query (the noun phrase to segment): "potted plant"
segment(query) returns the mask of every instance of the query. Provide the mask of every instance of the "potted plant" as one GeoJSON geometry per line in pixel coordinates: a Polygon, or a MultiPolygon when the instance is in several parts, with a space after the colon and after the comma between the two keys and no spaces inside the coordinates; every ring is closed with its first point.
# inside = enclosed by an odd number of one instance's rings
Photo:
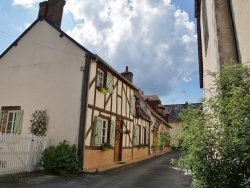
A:
{"type": "Polygon", "coordinates": [[[108,90],[107,87],[103,86],[97,86],[98,91],[100,91],[102,93],[107,93],[108,90]]]}
{"type": "Polygon", "coordinates": [[[108,143],[105,143],[101,145],[100,148],[102,151],[107,151],[113,147],[108,143]]]}
{"type": "Polygon", "coordinates": [[[145,147],[144,146],[143,144],[139,144],[137,147],[139,148],[137,149],[141,149],[145,147]]]}
{"type": "Polygon", "coordinates": [[[124,133],[126,134],[130,134],[131,131],[129,130],[125,130],[124,133]]]}

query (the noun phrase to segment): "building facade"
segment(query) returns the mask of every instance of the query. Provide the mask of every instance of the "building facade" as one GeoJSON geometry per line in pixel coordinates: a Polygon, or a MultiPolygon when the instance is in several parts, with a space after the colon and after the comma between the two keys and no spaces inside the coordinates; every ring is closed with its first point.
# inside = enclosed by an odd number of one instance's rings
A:
{"type": "Polygon", "coordinates": [[[207,75],[207,71],[218,72],[224,65],[238,63],[246,63],[249,61],[250,53],[250,37],[248,33],[250,27],[250,23],[245,20],[249,17],[250,13],[249,14],[250,2],[247,0],[238,1],[236,0],[213,0],[209,1],[203,0],[195,0],[195,16],[197,19],[197,28],[198,48],[199,64],[200,86],[202,88],[204,88],[204,97],[206,98],[210,96],[209,91],[211,87],[212,82],[212,78],[207,75]]]}

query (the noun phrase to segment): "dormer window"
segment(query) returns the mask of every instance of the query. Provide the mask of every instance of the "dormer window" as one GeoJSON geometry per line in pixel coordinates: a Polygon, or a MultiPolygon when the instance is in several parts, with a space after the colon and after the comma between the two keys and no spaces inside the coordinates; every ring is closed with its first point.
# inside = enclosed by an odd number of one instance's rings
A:
{"type": "Polygon", "coordinates": [[[103,86],[104,84],[104,72],[102,70],[98,69],[97,74],[97,86],[103,86]]]}

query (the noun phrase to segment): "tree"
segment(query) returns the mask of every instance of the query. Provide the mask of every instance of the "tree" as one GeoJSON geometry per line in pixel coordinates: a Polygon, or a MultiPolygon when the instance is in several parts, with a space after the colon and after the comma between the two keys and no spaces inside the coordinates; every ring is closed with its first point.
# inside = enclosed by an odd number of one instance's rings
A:
{"type": "Polygon", "coordinates": [[[182,142],[183,155],[178,161],[178,165],[183,169],[191,169],[194,180],[193,187],[216,188],[221,188],[250,187],[250,90],[250,68],[239,64],[222,68],[221,72],[213,73],[208,73],[214,78],[213,86],[211,89],[211,97],[204,102],[203,109],[195,109],[190,106],[182,111],[180,115],[183,127],[182,142]]]}

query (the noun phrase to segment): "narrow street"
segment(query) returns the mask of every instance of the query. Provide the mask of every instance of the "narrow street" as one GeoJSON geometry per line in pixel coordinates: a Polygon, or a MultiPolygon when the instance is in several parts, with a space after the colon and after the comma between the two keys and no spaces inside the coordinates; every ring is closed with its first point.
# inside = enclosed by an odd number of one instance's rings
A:
{"type": "Polygon", "coordinates": [[[145,161],[129,166],[102,174],[92,175],[82,174],[77,176],[71,177],[55,177],[49,178],[46,180],[31,184],[32,180],[23,178],[15,183],[9,184],[9,182],[2,182],[0,177],[0,188],[15,187],[19,188],[24,187],[51,188],[55,188],[59,187],[72,188],[84,187],[89,188],[100,188],[98,187],[107,188],[131,188],[135,187],[138,188],[142,187],[147,188],[185,188],[190,187],[191,183],[191,177],[170,164],[170,158],[178,158],[181,154],[181,152],[174,151],[145,161]]]}

